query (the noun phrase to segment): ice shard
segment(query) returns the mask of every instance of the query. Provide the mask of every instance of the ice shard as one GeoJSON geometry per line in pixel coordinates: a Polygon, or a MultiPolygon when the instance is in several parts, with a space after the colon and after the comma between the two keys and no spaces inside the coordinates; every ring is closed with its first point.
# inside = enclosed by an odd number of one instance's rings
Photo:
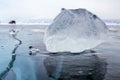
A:
{"type": "Polygon", "coordinates": [[[55,19],[54,19],[52,24],[48,27],[45,33],[44,40],[44,42],[48,51],[51,52],[81,52],[88,49],[91,49],[102,43],[104,41],[104,37],[105,37],[108,31],[108,29],[104,22],[98,17],[94,14],[85,9],[64,9],[64,7],[55,19]]]}

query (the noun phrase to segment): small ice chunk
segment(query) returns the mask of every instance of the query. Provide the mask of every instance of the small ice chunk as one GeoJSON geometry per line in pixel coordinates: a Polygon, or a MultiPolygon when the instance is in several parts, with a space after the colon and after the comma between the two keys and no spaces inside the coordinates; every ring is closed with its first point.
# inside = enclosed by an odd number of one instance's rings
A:
{"type": "Polygon", "coordinates": [[[9,32],[10,35],[15,36],[17,35],[18,31],[14,30],[15,29],[11,29],[9,32]]]}
{"type": "Polygon", "coordinates": [[[36,48],[32,47],[34,46],[29,46],[30,52],[29,50],[29,55],[36,55],[39,51],[40,53],[40,50],[36,48]]]}

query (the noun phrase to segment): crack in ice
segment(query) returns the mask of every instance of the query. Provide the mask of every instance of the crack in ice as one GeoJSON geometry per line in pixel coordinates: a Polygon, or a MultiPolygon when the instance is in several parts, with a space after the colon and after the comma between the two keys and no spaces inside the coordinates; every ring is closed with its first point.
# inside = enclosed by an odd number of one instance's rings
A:
{"type": "Polygon", "coordinates": [[[18,41],[19,41],[19,42],[12,51],[12,58],[5,70],[1,73],[0,74],[0,80],[2,80],[7,74],[11,69],[13,66],[16,59],[16,51],[18,48],[22,43],[22,41],[16,37],[17,33],[16,34],[12,34],[12,38],[18,41]]]}

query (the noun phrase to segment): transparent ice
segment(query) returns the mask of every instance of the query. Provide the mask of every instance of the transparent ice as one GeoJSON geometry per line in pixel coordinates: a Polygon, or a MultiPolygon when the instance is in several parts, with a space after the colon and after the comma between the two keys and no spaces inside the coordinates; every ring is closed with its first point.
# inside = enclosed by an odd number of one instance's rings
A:
{"type": "Polygon", "coordinates": [[[55,18],[53,22],[47,29],[45,33],[44,42],[48,51],[51,52],[66,52],[64,51],[71,52],[81,52],[85,50],[94,48],[95,47],[105,41],[104,40],[104,39],[108,31],[107,27],[103,21],[98,17],[94,14],[90,12],[85,9],[62,9],[59,15],[55,18]]]}

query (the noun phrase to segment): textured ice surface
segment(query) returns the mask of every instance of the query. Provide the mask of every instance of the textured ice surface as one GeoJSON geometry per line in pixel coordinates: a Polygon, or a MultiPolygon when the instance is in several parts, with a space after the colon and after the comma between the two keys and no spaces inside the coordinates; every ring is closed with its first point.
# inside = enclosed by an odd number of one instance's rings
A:
{"type": "Polygon", "coordinates": [[[90,12],[85,9],[62,9],[60,13],[54,20],[52,24],[47,28],[44,39],[45,44],[48,51],[53,52],[62,52],[66,51],[71,52],[79,52],[83,51],[87,49],[90,49],[95,47],[104,41],[103,39],[107,33],[108,31],[107,27],[106,26],[103,21],[94,14],[90,12]]]}

